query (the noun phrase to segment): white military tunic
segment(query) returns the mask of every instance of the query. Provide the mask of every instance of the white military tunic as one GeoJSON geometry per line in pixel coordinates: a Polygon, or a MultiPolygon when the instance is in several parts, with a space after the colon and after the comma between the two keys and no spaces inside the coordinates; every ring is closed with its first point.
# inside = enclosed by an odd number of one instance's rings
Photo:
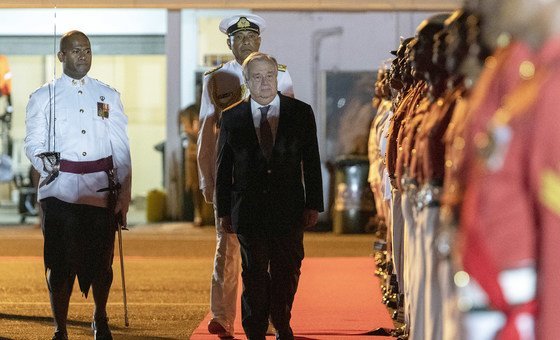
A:
{"type": "MultiPolygon", "coordinates": [[[[38,155],[48,151],[60,152],[60,159],[76,162],[93,161],[112,156],[114,166],[117,170],[118,179],[122,186],[118,206],[127,208],[130,201],[131,179],[131,161],[129,143],[127,135],[127,118],[123,111],[120,95],[117,91],[95,79],[86,76],[79,80],[75,80],[63,73],[62,77],[41,87],[31,94],[26,111],[26,126],[25,149],[26,155],[41,175],[41,182],[48,176],[38,155]],[[98,115],[98,103],[108,104],[108,117],[104,118],[98,115]],[[49,144],[49,125],[51,114],[53,118],[50,128],[50,148],[49,144]]],[[[61,171],[57,178],[49,184],[38,188],[38,199],[53,197],[69,203],[84,204],[101,207],[106,207],[106,192],[98,193],[97,190],[108,187],[108,180],[105,171],[83,174],[76,174],[61,171]]]]}
{"type": "MultiPolygon", "coordinates": [[[[203,86],[200,111],[199,117],[201,126],[199,133],[197,154],[199,173],[199,184],[202,191],[207,202],[212,202],[213,198],[215,183],[216,159],[216,146],[219,132],[217,126],[220,112],[230,105],[249,96],[249,92],[246,85],[242,72],[242,67],[235,59],[224,64],[220,67],[205,74],[203,81],[203,86]],[[218,102],[221,107],[216,109],[214,102],[218,102]]],[[[292,80],[288,71],[285,66],[279,65],[277,78],[279,91],[286,96],[294,97],[292,80]]]]}

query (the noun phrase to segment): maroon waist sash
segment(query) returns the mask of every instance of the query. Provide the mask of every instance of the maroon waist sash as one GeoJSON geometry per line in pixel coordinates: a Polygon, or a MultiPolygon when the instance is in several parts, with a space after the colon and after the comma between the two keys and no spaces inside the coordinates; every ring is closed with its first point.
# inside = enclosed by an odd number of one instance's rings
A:
{"type": "Polygon", "coordinates": [[[86,174],[98,172],[104,172],[113,169],[113,163],[112,156],[108,156],[108,157],[92,161],[88,161],[78,162],[61,159],[60,164],[60,171],[65,172],[77,174],[86,174]]]}

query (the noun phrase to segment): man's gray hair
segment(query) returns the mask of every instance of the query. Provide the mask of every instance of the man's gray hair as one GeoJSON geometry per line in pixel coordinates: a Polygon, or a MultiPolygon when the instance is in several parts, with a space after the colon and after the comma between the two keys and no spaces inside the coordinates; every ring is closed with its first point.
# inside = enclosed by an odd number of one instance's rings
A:
{"type": "Polygon", "coordinates": [[[278,67],[278,64],[275,58],[272,56],[268,54],[260,52],[252,52],[244,61],[242,66],[243,68],[243,75],[246,81],[250,80],[249,79],[248,68],[250,63],[254,61],[259,60],[267,62],[274,65],[275,69],[279,68],[278,67]]]}

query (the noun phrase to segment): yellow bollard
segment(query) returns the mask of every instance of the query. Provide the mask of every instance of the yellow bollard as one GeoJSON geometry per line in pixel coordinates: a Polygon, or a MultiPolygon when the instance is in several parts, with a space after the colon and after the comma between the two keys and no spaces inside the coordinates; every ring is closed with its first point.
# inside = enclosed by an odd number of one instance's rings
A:
{"type": "Polygon", "coordinates": [[[155,189],[148,192],[146,199],[146,219],[148,223],[157,222],[163,221],[166,216],[166,193],[161,190],[155,189]]]}

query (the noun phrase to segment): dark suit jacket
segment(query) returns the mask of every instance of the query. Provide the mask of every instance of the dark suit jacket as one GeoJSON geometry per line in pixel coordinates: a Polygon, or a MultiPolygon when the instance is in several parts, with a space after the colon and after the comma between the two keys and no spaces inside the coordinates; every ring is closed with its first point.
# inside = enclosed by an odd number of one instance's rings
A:
{"type": "Polygon", "coordinates": [[[310,106],[303,102],[280,94],[280,112],[275,142],[270,162],[266,160],[261,150],[252,117],[250,98],[243,101],[223,111],[218,146],[216,190],[218,217],[231,215],[233,229],[238,234],[261,232],[277,234],[284,234],[295,228],[302,228],[302,215],[305,208],[323,211],[322,177],[314,114],[310,106]]]}

